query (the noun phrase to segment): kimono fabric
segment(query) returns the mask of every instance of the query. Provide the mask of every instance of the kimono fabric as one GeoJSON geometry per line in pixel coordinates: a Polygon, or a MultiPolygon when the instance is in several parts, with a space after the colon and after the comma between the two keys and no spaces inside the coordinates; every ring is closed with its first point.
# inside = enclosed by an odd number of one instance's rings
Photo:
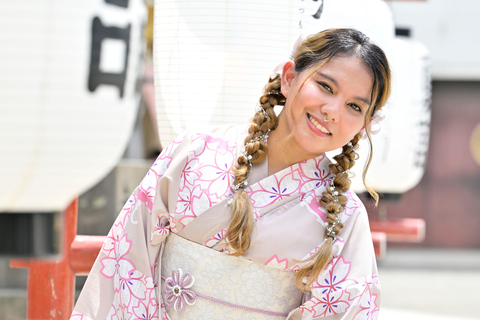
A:
{"type": "Polygon", "coordinates": [[[233,174],[232,169],[241,150],[247,133],[245,127],[225,126],[202,133],[189,133],[175,140],[166,147],[128,200],[111,229],[74,308],[71,319],[322,319],[378,319],[380,287],[366,209],[356,195],[350,190],[343,194],[349,199],[340,218],[344,226],[333,245],[333,257],[311,286],[311,291],[303,293],[293,284],[293,273],[301,267],[298,261],[313,255],[325,241],[326,212],[319,204],[319,200],[333,176],[329,168],[330,160],[324,155],[301,162],[269,176],[267,160],[252,167],[249,186],[245,189],[253,205],[254,227],[250,249],[240,258],[231,257],[224,238],[230,219],[229,201],[234,193],[232,188],[233,174]],[[226,267],[233,259],[240,259],[232,265],[247,263],[245,268],[254,272],[239,273],[235,266],[226,267]],[[237,307],[251,307],[250,311],[237,307]]]}

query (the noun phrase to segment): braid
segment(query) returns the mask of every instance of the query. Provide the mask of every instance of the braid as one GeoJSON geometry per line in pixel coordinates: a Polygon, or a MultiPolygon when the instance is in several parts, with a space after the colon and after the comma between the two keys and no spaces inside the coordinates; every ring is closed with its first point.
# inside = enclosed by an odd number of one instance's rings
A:
{"type": "Polygon", "coordinates": [[[277,117],[273,109],[275,105],[285,105],[285,98],[280,91],[281,79],[279,75],[273,79],[270,79],[264,89],[264,93],[260,99],[260,107],[253,117],[251,124],[248,130],[248,134],[245,140],[244,151],[238,158],[237,163],[233,168],[234,178],[235,193],[232,206],[232,216],[230,224],[226,234],[226,237],[230,246],[233,250],[232,255],[238,256],[243,254],[249,249],[251,241],[251,235],[253,228],[253,215],[251,203],[247,194],[244,189],[248,184],[248,180],[252,164],[262,162],[266,157],[268,153],[268,148],[265,141],[270,131],[274,130],[278,124],[277,117]]]}
{"type": "Polygon", "coordinates": [[[351,141],[342,148],[342,152],[333,158],[337,161],[331,164],[330,168],[335,177],[327,187],[327,191],[323,192],[322,197],[319,202],[324,207],[327,212],[325,236],[326,240],[316,253],[310,257],[298,262],[303,263],[310,263],[300,269],[295,275],[295,283],[299,288],[309,290],[311,285],[332,257],[333,247],[333,242],[343,227],[340,217],[348,200],[343,194],[349,189],[351,182],[347,171],[354,166],[357,155],[354,149],[358,148],[358,143],[363,133],[358,133],[351,141]],[[303,284],[304,277],[308,277],[307,283],[303,284]]]}

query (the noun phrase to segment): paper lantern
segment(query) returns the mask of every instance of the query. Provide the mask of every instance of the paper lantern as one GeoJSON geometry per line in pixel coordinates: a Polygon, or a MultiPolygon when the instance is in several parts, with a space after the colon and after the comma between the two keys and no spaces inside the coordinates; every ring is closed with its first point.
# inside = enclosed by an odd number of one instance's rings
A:
{"type": "Polygon", "coordinates": [[[311,1],[298,1],[300,17],[298,26],[301,32],[306,35],[313,34],[325,29],[334,28],[354,28],[364,33],[382,48],[389,46],[395,35],[395,28],[392,14],[387,4],[381,0],[329,0],[311,1]]]}
{"type": "Polygon", "coordinates": [[[0,5],[0,40],[2,47],[0,54],[1,73],[0,98],[0,202],[0,212],[35,212],[63,210],[72,199],[97,182],[114,167],[120,158],[129,139],[137,111],[139,98],[136,86],[143,49],[142,26],[146,17],[145,3],[139,0],[99,1],[38,1],[10,1],[0,5]]]}
{"type": "MultiPolygon", "coordinates": [[[[387,193],[404,193],[417,185],[424,173],[429,142],[430,123],[431,113],[430,107],[431,95],[431,87],[429,57],[426,47],[421,43],[405,38],[400,37],[395,39],[392,47],[388,54],[393,76],[391,97],[384,110],[386,116],[385,120],[381,125],[381,130],[379,134],[373,136],[374,155],[367,179],[368,185],[378,192],[387,193]]],[[[361,177],[361,173],[367,154],[367,143],[363,140],[360,151],[360,160],[353,170],[357,176],[361,177]]],[[[365,190],[360,179],[355,179],[353,186],[357,191],[365,190]]]]}
{"type": "Polygon", "coordinates": [[[179,0],[175,1],[157,0],[154,7],[154,62],[156,103],[159,134],[163,147],[184,130],[207,125],[215,125],[227,123],[246,123],[253,114],[262,90],[275,66],[289,57],[294,42],[298,37],[298,14],[295,1],[289,0],[238,1],[233,0],[212,2],[179,0]]]}

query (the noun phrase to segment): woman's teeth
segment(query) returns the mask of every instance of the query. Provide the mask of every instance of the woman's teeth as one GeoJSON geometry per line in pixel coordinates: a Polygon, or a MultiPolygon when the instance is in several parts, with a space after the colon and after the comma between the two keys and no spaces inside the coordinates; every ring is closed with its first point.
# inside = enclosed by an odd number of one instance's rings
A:
{"type": "Polygon", "coordinates": [[[308,116],[309,120],[314,124],[316,128],[317,128],[322,132],[327,134],[331,134],[328,130],[319,124],[314,118],[309,115],[308,116]]]}

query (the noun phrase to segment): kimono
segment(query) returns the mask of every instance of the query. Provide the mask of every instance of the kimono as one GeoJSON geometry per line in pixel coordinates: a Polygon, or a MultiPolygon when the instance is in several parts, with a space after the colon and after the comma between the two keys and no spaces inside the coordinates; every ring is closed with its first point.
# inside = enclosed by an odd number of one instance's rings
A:
{"type": "MultiPolygon", "coordinates": [[[[234,193],[232,186],[233,176],[232,169],[241,150],[247,133],[245,127],[223,126],[204,132],[188,133],[169,144],[154,163],[146,176],[129,198],[110,231],[74,308],[72,319],[176,319],[175,315],[167,310],[162,293],[163,282],[160,270],[162,265],[162,251],[170,233],[226,255],[229,251],[224,238],[230,217],[229,201],[234,193]]],[[[255,224],[250,248],[240,259],[252,261],[270,270],[298,270],[301,266],[298,261],[313,255],[324,242],[326,212],[318,202],[333,176],[329,168],[330,161],[325,154],[293,165],[268,177],[268,161],[253,165],[246,191],[253,206],[255,224]]],[[[282,319],[374,319],[378,318],[380,287],[367,213],[359,198],[350,190],[343,194],[349,199],[340,218],[344,226],[333,245],[333,257],[311,286],[311,291],[304,293],[303,300],[282,319]]],[[[205,310],[188,315],[189,304],[184,306],[189,319],[216,319],[215,310],[205,310]]],[[[213,287],[228,293],[229,286],[219,282],[212,276],[213,287]]],[[[260,302],[270,289],[262,288],[253,300],[260,302]]],[[[208,274],[215,275],[215,263],[203,266],[208,274]]],[[[237,289],[250,293],[256,290],[253,286],[237,289]]]]}

